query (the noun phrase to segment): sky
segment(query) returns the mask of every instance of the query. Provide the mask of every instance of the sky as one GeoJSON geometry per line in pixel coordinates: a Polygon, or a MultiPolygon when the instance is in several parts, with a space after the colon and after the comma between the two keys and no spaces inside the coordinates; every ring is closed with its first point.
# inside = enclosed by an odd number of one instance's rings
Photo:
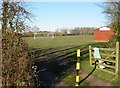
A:
{"type": "Polygon", "coordinates": [[[57,29],[67,28],[82,27],[97,27],[106,26],[106,23],[105,23],[107,19],[106,19],[104,14],[102,13],[103,9],[97,5],[99,5],[100,4],[104,2],[26,2],[27,6],[28,5],[27,9],[31,14],[32,12],[32,18],[31,16],[32,22],[28,21],[27,20],[27,24],[33,27],[36,26],[40,28],[40,31],[55,31],[57,29]]]}
{"type": "Polygon", "coordinates": [[[33,15],[33,17],[31,18],[36,19],[31,21],[33,22],[29,22],[29,25],[34,26],[35,26],[39,27],[41,31],[43,30],[50,31],[54,31],[59,28],[59,29],[63,28],[67,28],[82,27],[97,27],[106,26],[105,21],[106,21],[105,16],[102,12],[103,11],[102,7],[97,6],[103,2],[30,2],[28,3],[29,9],[29,10],[33,15]]]}

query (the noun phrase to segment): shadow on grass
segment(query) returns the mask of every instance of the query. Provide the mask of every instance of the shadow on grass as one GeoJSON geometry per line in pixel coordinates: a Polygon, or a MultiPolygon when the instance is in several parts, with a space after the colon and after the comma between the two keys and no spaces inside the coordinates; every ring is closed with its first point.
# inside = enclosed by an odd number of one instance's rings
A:
{"type": "Polygon", "coordinates": [[[61,81],[59,80],[67,75],[68,68],[69,69],[73,66],[75,65],[76,61],[76,51],[77,49],[81,49],[82,50],[81,53],[81,57],[84,61],[84,55],[88,57],[88,52],[89,54],[88,47],[90,45],[98,46],[102,44],[100,43],[91,43],[93,44],[79,45],[73,47],[67,48],[65,48],[60,50],[53,48],[49,48],[45,50],[41,50],[37,48],[38,49],[34,49],[35,51],[34,55],[36,56],[32,59],[36,59],[34,63],[36,63],[34,64],[38,67],[37,71],[39,72],[38,77],[39,75],[39,78],[42,82],[43,83],[48,86],[52,86],[55,85],[61,81]],[[38,55],[41,54],[43,55],[38,55]],[[47,57],[42,57],[45,56],[47,57]]]}

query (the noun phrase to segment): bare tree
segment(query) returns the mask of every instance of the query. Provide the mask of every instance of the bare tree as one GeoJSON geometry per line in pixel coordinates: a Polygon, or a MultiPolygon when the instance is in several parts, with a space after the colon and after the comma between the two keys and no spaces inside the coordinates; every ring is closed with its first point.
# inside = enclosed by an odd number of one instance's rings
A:
{"type": "Polygon", "coordinates": [[[70,33],[71,31],[71,34],[75,35],[79,35],[80,34],[80,30],[79,27],[75,27],[74,29],[71,29],[70,33]]]}
{"type": "Polygon", "coordinates": [[[25,20],[28,19],[29,19],[30,15],[31,14],[27,11],[26,11],[25,7],[27,5],[25,5],[21,2],[14,2],[11,0],[6,0],[6,2],[3,2],[2,7],[2,11],[3,9],[2,14],[2,29],[3,31],[2,32],[3,34],[9,32],[20,32],[25,29],[25,20]]]}
{"type": "Polygon", "coordinates": [[[34,26],[33,28],[32,26],[32,31],[35,32],[39,32],[40,30],[40,28],[36,26],[34,26]]]}
{"type": "Polygon", "coordinates": [[[103,13],[107,15],[105,16],[107,16],[109,25],[114,29],[115,34],[114,38],[113,36],[111,40],[115,42],[115,41],[119,41],[120,43],[120,1],[116,0],[112,1],[114,0],[109,0],[109,2],[105,2],[103,6],[102,6],[104,10],[103,13]]]}
{"type": "Polygon", "coordinates": [[[68,30],[64,28],[60,30],[63,35],[67,35],[68,31],[68,30]]]}
{"type": "Polygon", "coordinates": [[[71,30],[71,34],[76,35],[92,35],[93,33],[93,29],[96,29],[92,27],[77,27],[72,29],[71,30]]]}

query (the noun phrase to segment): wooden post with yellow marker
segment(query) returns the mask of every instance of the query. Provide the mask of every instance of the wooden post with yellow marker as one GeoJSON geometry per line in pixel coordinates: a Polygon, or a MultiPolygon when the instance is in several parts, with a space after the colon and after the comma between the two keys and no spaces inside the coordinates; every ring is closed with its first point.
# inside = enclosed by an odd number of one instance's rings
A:
{"type": "Polygon", "coordinates": [[[79,74],[80,68],[80,49],[78,49],[77,52],[77,56],[76,69],[76,85],[74,86],[79,86],[80,78],[79,74]]]}

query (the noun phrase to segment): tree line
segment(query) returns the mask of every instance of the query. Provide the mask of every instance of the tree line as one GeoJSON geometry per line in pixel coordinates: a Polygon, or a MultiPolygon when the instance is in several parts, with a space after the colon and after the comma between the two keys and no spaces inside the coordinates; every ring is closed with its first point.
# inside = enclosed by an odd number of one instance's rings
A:
{"type": "Polygon", "coordinates": [[[61,29],[60,32],[64,35],[62,36],[69,35],[93,35],[93,32],[95,28],[93,27],[76,27],[72,29],[67,29],[69,30],[65,29],[61,29]]]}
{"type": "MultiPolygon", "coordinates": [[[[68,28],[61,28],[61,29],[56,29],[55,32],[53,32],[55,36],[75,36],[75,35],[93,35],[94,34],[94,29],[97,29],[95,27],[75,27],[76,28],[68,29],[68,28]]],[[[41,29],[37,27],[37,29],[39,29],[39,30],[37,30],[35,29],[35,31],[33,31],[34,30],[34,27],[33,28],[28,30],[29,30],[23,33],[22,34],[23,37],[33,37],[34,36],[34,33],[44,33],[38,36],[46,36],[46,33],[52,33],[52,31],[39,31],[41,29]],[[45,34],[44,34],[45,33],[45,34]]],[[[36,27],[35,28],[36,28],[36,27]]]]}
{"type": "Polygon", "coordinates": [[[118,0],[108,0],[108,2],[104,2],[103,5],[100,6],[103,8],[103,14],[105,14],[107,19],[107,25],[111,27],[113,30],[114,28],[114,32],[116,34],[112,37],[110,41],[111,41],[110,45],[113,46],[114,46],[116,42],[120,42],[120,1],[118,0]]]}

